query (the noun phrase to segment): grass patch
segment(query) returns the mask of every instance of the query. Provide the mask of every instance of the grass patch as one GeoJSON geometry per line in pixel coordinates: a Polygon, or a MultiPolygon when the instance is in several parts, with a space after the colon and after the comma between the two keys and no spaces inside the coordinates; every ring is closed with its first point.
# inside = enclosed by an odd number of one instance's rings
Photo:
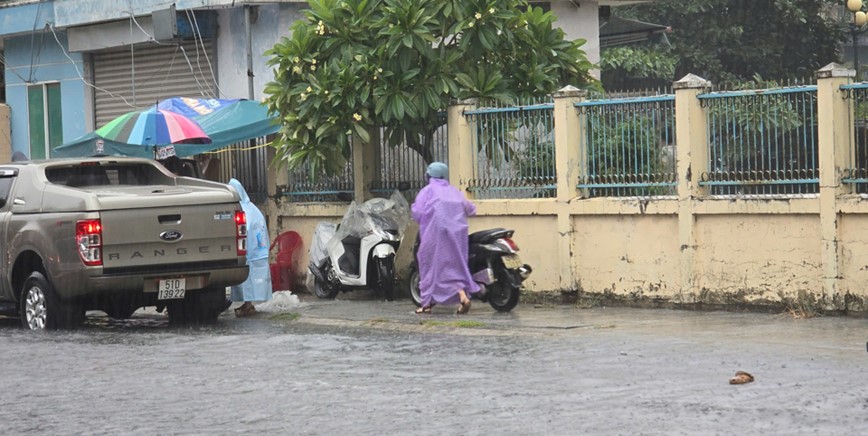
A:
{"type": "Polygon", "coordinates": [[[294,321],[300,318],[300,314],[296,312],[283,312],[285,313],[280,313],[269,316],[269,320],[280,321],[294,321]]]}
{"type": "Polygon", "coordinates": [[[382,324],[390,323],[392,321],[391,320],[384,318],[374,318],[367,321],[367,324],[371,325],[382,324]]]}
{"type": "Polygon", "coordinates": [[[423,320],[419,323],[424,326],[429,326],[433,327],[438,326],[443,326],[461,328],[479,328],[486,327],[484,323],[477,321],[466,320],[456,321],[443,321],[427,320],[423,320]]]}

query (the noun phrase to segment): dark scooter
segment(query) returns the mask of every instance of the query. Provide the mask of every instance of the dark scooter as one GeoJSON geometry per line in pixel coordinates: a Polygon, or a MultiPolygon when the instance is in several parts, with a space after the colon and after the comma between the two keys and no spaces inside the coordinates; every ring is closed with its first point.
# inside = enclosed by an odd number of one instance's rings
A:
{"type": "MultiPolygon", "coordinates": [[[[469,252],[468,263],[471,275],[481,288],[480,292],[472,295],[472,297],[488,303],[498,312],[509,312],[518,304],[522,282],[532,273],[532,268],[528,265],[523,263],[517,253],[519,249],[511,238],[515,231],[501,228],[496,228],[476,232],[469,235],[469,252]]],[[[417,237],[414,249],[414,259],[410,266],[409,294],[415,305],[421,307],[421,301],[417,253],[420,241],[417,237]]]]}

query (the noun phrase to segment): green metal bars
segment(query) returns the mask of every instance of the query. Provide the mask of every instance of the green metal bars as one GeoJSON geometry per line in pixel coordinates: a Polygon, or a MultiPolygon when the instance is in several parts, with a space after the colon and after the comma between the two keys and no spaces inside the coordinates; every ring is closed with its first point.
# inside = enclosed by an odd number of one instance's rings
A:
{"type": "Polygon", "coordinates": [[[448,133],[446,112],[439,112],[437,116],[437,128],[426,134],[421,134],[412,141],[408,141],[406,137],[400,139],[394,144],[390,144],[388,133],[382,128],[380,134],[378,171],[375,178],[372,182],[371,192],[378,196],[389,197],[395,189],[402,190],[410,202],[415,196],[427,183],[425,172],[428,164],[437,161],[448,164],[448,148],[447,143],[448,133]]]}
{"type": "Polygon", "coordinates": [[[589,197],[628,197],[669,196],[677,194],[676,163],[676,149],[674,125],[674,95],[623,99],[607,99],[581,102],[574,104],[584,116],[587,142],[587,162],[579,170],[583,172],[578,187],[589,197]]]}
{"type": "Polygon", "coordinates": [[[708,139],[708,170],[702,173],[700,185],[708,187],[710,195],[777,195],[814,194],[819,192],[819,172],[817,128],[817,103],[816,86],[799,86],[797,87],[743,91],[713,92],[698,97],[706,108],[708,139]]]}
{"type": "MultiPolygon", "coordinates": [[[[282,194],[286,196],[293,202],[348,202],[354,200],[354,176],[352,156],[351,150],[342,174],[327,177],[324,173],[312,174],[310,165],[306,164],[289,172],[288,177],[288,190],[282,194]]],[[[350,144],[352,148],[352,139],[350,144]]]]}
{"type": "Polygon", "coordinates": [[[845,96],[851,100],[853,109],[854,146],[850,160],[851,164],[845,171],[845,175],[842,181],[854,187],[856,193],[863,194],[868,192],[868,84],[860,83],[840,87],[846,92],[845,96]]]}
{"type": "Polygon", "coordinates": [[[557,179],[555,168],[555,156],[553,114],[554,105],[549,102],[513,107],[483,108],[463,113],[474,130],[473,145],[476,151],[473,161],[474,175],[468,182],[468,189],[479,199],[504,198],[555,198],[557,179]]]}

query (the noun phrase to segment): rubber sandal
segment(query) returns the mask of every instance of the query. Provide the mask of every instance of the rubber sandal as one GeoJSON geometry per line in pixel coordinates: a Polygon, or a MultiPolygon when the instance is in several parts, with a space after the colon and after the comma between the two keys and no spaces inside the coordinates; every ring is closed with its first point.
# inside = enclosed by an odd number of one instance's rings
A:
{"type": "Polygon", "coordinates": [[[462,302],[456,312],[456,314],[460,314],[459,315],[468,313],[470,309],[471,305],[471,301],[469,299],[465,302],[462,302]]]}
{"type": "Polygon", "coordinates": [[[415,310],[415,314],[431,314],[432,312],[432,308],[430,307],[420,307],[415,310]]]}

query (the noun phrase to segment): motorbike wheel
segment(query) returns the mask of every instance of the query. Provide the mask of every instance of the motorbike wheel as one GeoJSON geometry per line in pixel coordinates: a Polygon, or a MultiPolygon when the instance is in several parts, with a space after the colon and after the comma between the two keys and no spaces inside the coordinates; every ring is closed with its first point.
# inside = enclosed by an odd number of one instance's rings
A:
{"type": "Polygon", "coordinates": [[[314,277],[314,291],[317,297],[323,299],[334,299],[337,295],[340,290],[336,287],[330,287],[324,282],[318,278],[314,277]]]}
{"type": "Polygon", "coordinates": [[[420,281],[420,277],[418,269],[413,269],[409,279],[409,284],[408,289],[410,298],[417,307],[421,307],[421,298],[420,281]]]}
{"type": "Polygon", "coordinates": [[[384,299],[391,302],[394,298],[394,285],[395,277],[394,258],[379,258],[375,260],[378,280],[378,287],[382,292],[384,299]]]}
{"type": "Polygon", "coordinates": [[[497,312],[509,312],[516,306],[519,300],[521,279],[516,275],[519,273],[512,271],[504,271],[495,283],[489,286],[486,294],[489,303],[497,312]]]}

